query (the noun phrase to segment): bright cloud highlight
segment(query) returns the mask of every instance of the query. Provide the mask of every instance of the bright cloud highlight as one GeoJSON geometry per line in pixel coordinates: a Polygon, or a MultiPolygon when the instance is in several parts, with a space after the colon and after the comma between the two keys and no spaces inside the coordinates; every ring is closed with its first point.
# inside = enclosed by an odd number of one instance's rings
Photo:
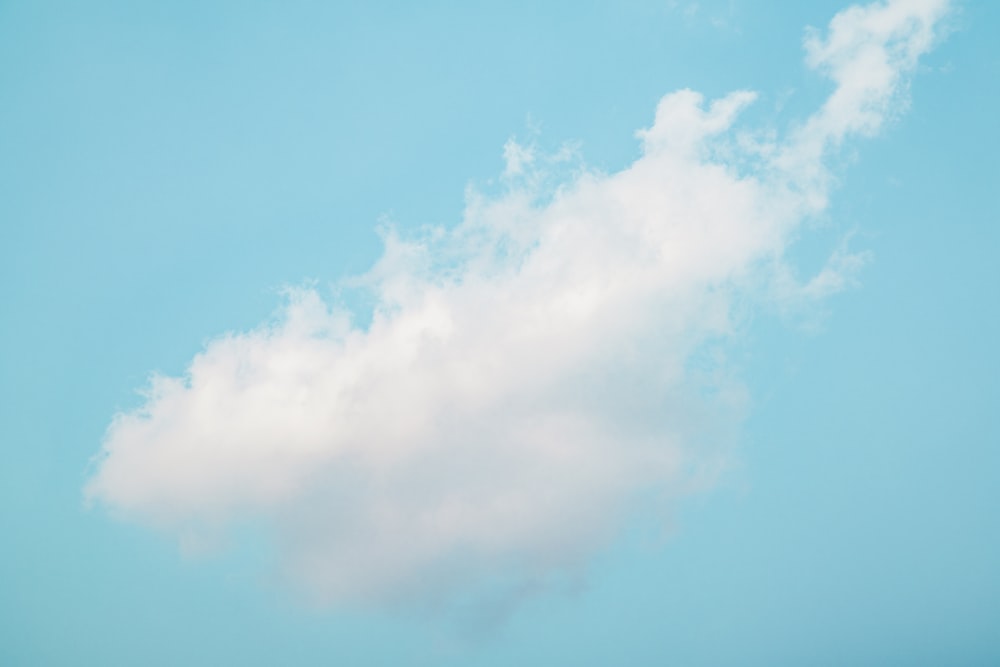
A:
{"type": "Polygon", "coordinates": [[[825,35],[810,32],[805,43],[808,64],[833,80],[835,89],[815,115],[785,133],[740,131],[734,124],[755,93],[739,91],[712,102],[687,89],[661,99],[652,126],[638,133],[643,154],[619,173],[580,172],[554,189],[546,186],[544,155],[512,141],[505,146],[507,192],[499,197],[471,196],[461,224],[408,239],[386,231],[384,256],[361,281],[373,291],[377,304],[369,326],[357,326],[347,310],[326,302],[313,290],[292,291],[279,319],[251,331],[214,339],[191,363],[183,378],[155,377],[141,409],[115,417],[85,495],[122,516],[175,534],[184,540],[211,540],[247,520],[262,528],[276,551],[280,570],[318,600],[336,603],[375,603],[466,594],[498,581],[515,587],[543,582],[584,565],[638,509],[692,490],[722,464],[745,401],[715,350],[738,333],[734,304],[788,298],[817,299],[846,285],[861,259],[840,248],[813,281],[794,282],[783,259],[804,221],[824,210],[830,190],[827,162],[847,138],[873,134],[904,104],[907,76],[933,43],[947,0],[897,0],[848,9],[835,17],[825,35]]]}

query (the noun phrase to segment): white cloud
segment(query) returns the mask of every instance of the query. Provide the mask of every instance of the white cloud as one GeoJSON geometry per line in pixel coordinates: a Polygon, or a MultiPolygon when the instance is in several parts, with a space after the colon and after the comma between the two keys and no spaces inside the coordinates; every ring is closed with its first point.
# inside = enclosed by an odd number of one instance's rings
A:
{"type": "Polygon", "coordinates": [[[743,406],[741,386],[730,378],[718,347],[737,332],[731,313],[736,299],[819,298],[846,285],[861,259],[840,249],[817,277],[798,285],[782,259],[802,222],[826,206],[829,178],[825,162],[848,136],[874,134],[903,100],[907,75],[930,46],[946,0],[910,0],[852,8],[837,15],[825,37],[813,32],[806,41],[807,62],[834,80],[836,89],[815,115],[783,137],[763,131],[753,142],[734,130],[734,121],[755,94],[741,91],[708,103],[689,89],[662,98],[652,126],[639,132],[643,155],[625,169],[611,174],[582,170],[555,189],[546,188],[537,152],[510,141],[505,147],[507,192],[498,198],[471,194],[462,224],[408,239],[386,230],[384,255],[363,280],[375,293],[377,306],[369,327],[354,326],[349,315],[311,290],[293,291],[277,321],[211,341],[182,378],[155,378],[141,409],[115,417],[85,495],[125,517],[175,533],[184,541],[211,541],[237,523],[255,521],[275,547],[281,571],[320,601],[376,603],[406,598],[446,598],[505,582],[512,590],[572,571],[609,540],[637,507],[669,499],[704,483],[724,460],[743,406]]]}
{"type": "Polygon", "coordinates": [[[529,146],[523,146],[513,139],[509,139],[504,146],[504,153],[505,165],[504,176],[509,178],[523,174],[527,166],[534,162],[535,156],[535,152],[533,148],[529,146]]]}

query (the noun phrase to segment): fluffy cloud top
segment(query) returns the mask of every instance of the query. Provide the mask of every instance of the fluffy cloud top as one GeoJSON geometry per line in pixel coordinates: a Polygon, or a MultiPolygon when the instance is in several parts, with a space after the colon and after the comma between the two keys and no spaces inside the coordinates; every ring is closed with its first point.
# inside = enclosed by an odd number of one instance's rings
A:
{"type": "Polygon", "coordinates": [[[711,350],[736,333],[733,315],[735,300],[820,296],[841,287],[858,259],[840,251],[810,284],[792,284],[782,259],[802,222],[826,206],[829,177],[826,162],[848,136],[873,134],[903,101],[907,75],[931,44],[947,0],[896,0],[847,10],[835,16],[825,36],[810,32],[805,43],[808,63],[834,81],[832,95],[809,120],[783,134],[737,132],[733,122],[755,96],[744,90],[707,103],[698,93],[684,89],[661,99],[652,126],[639,132],[642,155],[624,170],[609,174],[582,170],[555,188],[546,187],[546,158],[513,142],[506,145],[508,191],[499,197],[472,196],[461,224],[408,239],[386,232],[384,256],[362,279],[377,301],[370,325],[357,326],[349,313],[310,290],[293,291],[277,321],[211,341],[180,378],[155,377],[141,409],[114,417],[85,495],[123,516],[190,539],[210,539],[247,520],[262,528],[276,551],[280,570],[318,599],[333,602],[372,602],[467,593],[491,582],[535,583],[578,567],[610,538],[639,503],[668,499],[693,487],[721,461],[741,407],[741,391],[711,350]]]}

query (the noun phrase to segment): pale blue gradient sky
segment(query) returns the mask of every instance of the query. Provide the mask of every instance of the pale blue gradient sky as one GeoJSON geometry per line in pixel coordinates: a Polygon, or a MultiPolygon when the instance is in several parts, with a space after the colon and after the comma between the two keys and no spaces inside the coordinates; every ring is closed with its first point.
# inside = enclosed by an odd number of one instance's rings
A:
{"type": "Polygon", "coordinates": [[[648,126],[661,95],[688,86],[715,96],[743,87],[761,91],[754,118],[809,113],[828,87],[801,64],[803,26],[823,26],[844,3],[700,2],[695,13],[685,3],[635,2],[425,4],[219,3],[0,2],[0,518],[0,663],[7,665],[419,664],[448,665],[992,664],[1000,660],[1000,446],[999,263],[1000,95],[1000,7],[988,2],[960,2],[952,34],[925,59],[912,83],[910,108],[876,138],[851,143],[826,220],[796,251],[802,266],[816,268],[839,234],[855,229],[852,246],[873,253],[857,287],[830,299],[819,327],[758,312],[736,355],[752,399],[734,470],[711,492],[682,501],[665,542],[628,535],[597,556],[581,591],[530,597],[501,624],[476,623],[472,637],[448,618],[414,618],[406,613],[314,610],[261,581],[252,552],[199,561],[180,557],[172,539],[83,507],[81,490],[112,414],[133,406],[150,370],[178,374],[209,337],[254,326],[276,308],[279,286],[311,279],[324,284],[367,269],[381,251],[374,227],[387,214],[403,228],[460,220],[464,187],[499,175],[503,142],[540,125],[543,146],[578,140],[588,164],[616,171],[638,154],[634,130],[648,126]]]}

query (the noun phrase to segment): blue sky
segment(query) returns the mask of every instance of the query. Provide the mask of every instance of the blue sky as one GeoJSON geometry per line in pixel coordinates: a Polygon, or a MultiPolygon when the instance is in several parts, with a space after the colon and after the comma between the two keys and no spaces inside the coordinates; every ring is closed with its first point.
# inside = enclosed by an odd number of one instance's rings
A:
{"type": "Polygon", "coordinates": [[[428,4],[200,3],[0,3],[0,446],[0,662],[13,665],[420,664],[990,664],[1000,659],[1000,560],[997,311],[999,94],[998,9],[988,2],[899,2],[839,15],[846,3],[674,2],[428,4]],[[886,73],[862,58],[890,43],[886,73]]]}

